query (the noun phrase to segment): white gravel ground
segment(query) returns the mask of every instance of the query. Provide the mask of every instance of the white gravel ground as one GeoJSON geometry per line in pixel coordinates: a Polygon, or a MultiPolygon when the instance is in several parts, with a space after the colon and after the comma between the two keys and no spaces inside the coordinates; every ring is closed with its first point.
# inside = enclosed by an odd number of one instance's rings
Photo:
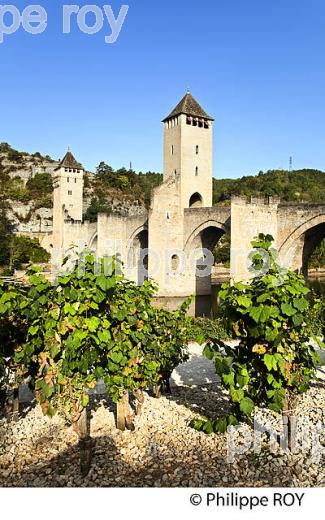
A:
{"type": "MultiPolygon", "coordinates": [[[[295,453],[289,454],[273,443],[271,448],[264,435],[261,452],[256,454],[251,445],[244,450],[245,437],[251,441],[252,429],[246,424],[230,437],[225,434],[207,436],[194,430],[189,423],[201,414],[214,418],[224,414],[228,405],[227,397],[216,380],[213,365],[200,356],[201,349],[193,344],[191,360],[173,374],[173,396],[157,399],[146,395],[142,413],[136,419],[134,432],[120,432],[115,427],[112,409],[106,402],[94,404],[92,414],[92,436],[94,440],[94,457],[91,471],[87,477],[82,477],[79,468],[79,455],[76,434],[57,417],[51,420],[42,416],[39,406],[30,406],[24,410],[21,419],[16,423],[8,424],[4,419],[0,420],[0,486],[67,487],[161,487],[302,486],[325,486],[325,433],[321,426],[325,424],[325,383],[320,378],[313,386],[308,393],[301,398],[298,408],[299,425],[297,434],[300,440],[303,431],[307,432],[304,446],[299,445],[295,453]],[[235,456],[233,463],[227,463],[229,441],[243,454],[235,456]],[[311,445],[312,434],[315,438],[311,445]]],[[[269,426],[280,431],[279,419],[273,412],[258,410],[256,416],[259,425],[269,426]]],[[[324,372],[322,368],[318,375],[324,377],[324,372]]]]}

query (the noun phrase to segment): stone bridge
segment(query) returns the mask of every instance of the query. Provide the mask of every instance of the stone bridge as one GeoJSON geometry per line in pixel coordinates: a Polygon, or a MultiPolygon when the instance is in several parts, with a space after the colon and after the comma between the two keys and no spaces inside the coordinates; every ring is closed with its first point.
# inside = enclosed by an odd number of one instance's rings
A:
{"type": "Polygon", "coordinates": [[[190,208],[184,210],[184,251],[189,251],[195,242],[196,244],[199,236],[204,245],[204,247],[213,248],[224,233],[230,234],[231,230],[231,208],[230,205],[225,207],[217,206],[209,208],[190,208]]]}
{"type": "Polygon", "coordinates": [[[99,253],[114,253],[103,249],[105,241],[117,239],[121,256],[128,276],[140,283],[148,276],[158,281],[161,296],[208,295],[211,290],[211,276],[197,277],[197,267],[190,258],[195,251],[195,263],[200,264],[204,259],[201,251],[206,248],[212,252],[220,239],[225,233],[230,236],[231,248],[231,277],[235,280],[247,280],[250,275],[248,270],[251,241],[260,233],[271,234],[275,240],[274,246],[278,249],[280,264],[306,274],[308,271],[308,261],[315,248],[325,236],[325,204],[285,204],[276,199],[248,199],[236,196],[228,206],[216,206],[208,208],[188,208],[181,211],[153,207],[148,213],[136,218],[124,218],[100,215],[98,231],[101,232],[99,253]]]}
{"type": "Polygon", "coordinates": [[[65,224],[71,227],[68,235],[79,239],[83,238],[86,244],[101,256],[119,253],[125,268],[126,276],[140,284],[149,276],[158,282],[160,295],[171,297],[182,297],[190,294],[207,295],[211,293],[211,272],[204,276],[198,274],[198,267],[205,259],[203,250],[213,251],[223,234],[230,235],[231,251],[231,279],[236,280],[247,280],[250,276],[248,269],[251,249],[251,241],[260,233],[270,234],[274,237],[281,264],[307,275],[309,259],[315,248],[325,237],[325,204],[285,204],[276,199],[261,199],[234,197],[230,205],[209,207],[180,208],[171,197],[170,204],[153,206],[149,211],[135,217],[125,217],[103,214],[99,215],[97,224],[77,223],[65,224]]]}
{"type": "Polygon", "coordinates": [[[310,257],[315,249],[325,237],[325,203],[323,204],[280,204],[278,207],[278,231],[277,244],[281,260],[284,264],[302,272],[306,276],[308,273],[308,264],[310,257]]]}
{"type": "Polygon", "coordinates": [[[212,252],[224,233],[230,235],[230,272],[232,280],[246,280],[251,276],[248,269],[252,240],[260,233],[271,234],[274,238],[274,245],[278,251],[281,264],[306,274],[310,255],[325,236],[325,204],[283,204],[280,200],[234,197],[229,205],[213,207],[213,128],[214,120],[199,104],[189,91],[175,108],[163,121],[164,129],[163,158],[163,182],[153,190],[150,209],[145,209],[127,217],[115,214],[99,214],[96,222],[83,222],[83,202],[84,170],[69,150],[54,172],[53,242],[52,263],[55,256],[58,262],[71,245],[82,242],[101,256],[119,254],[124,266],[125,275],[140,284],[148,276],[158,283],[160,296],[183,297],[191,294],[206,295],[211,293],[211,266],[213,262],[212,252]],[[209,262],[209,269],[204,269],[209,262]]]}
{"type": "Polygon", "coordinates": [[[231,209],[231,274],[234,279],[247,279],[249,275],[247,268],[247,259],[250,249],[250,241],[259,233],[269,233],[275,238],[275,246],[279,253],[279,260],[282,265],[307,275],[309,259],[314,250],[325,236],[325,204],[295,203],[282,203],[277,199],[262,200],[253,198],[248,201],[242,198],[233,198],[231,209]]]}

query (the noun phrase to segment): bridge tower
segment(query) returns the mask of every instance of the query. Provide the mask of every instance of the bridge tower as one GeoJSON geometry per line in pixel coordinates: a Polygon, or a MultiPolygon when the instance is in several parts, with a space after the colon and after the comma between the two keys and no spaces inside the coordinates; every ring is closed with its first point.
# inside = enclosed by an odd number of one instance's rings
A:
{"type": "Polygon", "coordinates": [[[73,241],[76,237],[71,237],[66,233],[65,222],[82,223],[83,204],[84,167],[76,161],[69,149],[68,151],[54,172],[53,185],[54,183],[53,212],[53,246],[52,261],[56,266],[60,265],[62,259],[65,254],[65,249],[67,245],[67,241],[73,241]]]}
{"type": "Polygon", "coordinates": [[[213,118],[208,115],[194,98],[188,90],[186,94],[175,108],[163,121],[164,125],[164,182],[179,177],[180,203],[181,208],[198,207],[212,207],[212,152],[213,118]]]}

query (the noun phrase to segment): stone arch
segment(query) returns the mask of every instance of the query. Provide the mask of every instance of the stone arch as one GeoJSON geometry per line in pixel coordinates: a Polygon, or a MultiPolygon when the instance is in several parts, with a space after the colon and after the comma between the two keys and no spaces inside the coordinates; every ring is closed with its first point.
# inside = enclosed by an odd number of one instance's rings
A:
{"type": "Polygon", "coordinates": [[[144,281],[148,279],[148,229],[147,224],[136,229],[132,234],[128,242],[127,255],[127,268],[131,278],[139,285],[142,285],[144,281]]]}
{"type": "Polygon", "coordinates": [[[219,222],[220,221],[214,220],[210,220],[201,224],[194,229],[190,234],[186,240],[184,248],[184,251],[187,252],[191,249],[193,242],[199,234],[205,231],[206,229],[210,228],[214,228],[217,230],[221,230],[222,232],[221,236],[226,233],[226,234],[230,234],[230,228],[227,224],[219,222]]]}
{"type": "Polygon", "coordinates": [[[148,225],[146,224],[140,226],[134,230],[129,238],[128,242],[128,246],[130,246],[130,245],[134,239],[135,238],[143,231],[149,232],[148,231],[148,225]]]}
{"type": "Polygon", "coordinates": [[[325,238],[325,222],[317,225],[310,229],[305,233],[305,237],[303,250],[302,255],[302,272],[306,278],[308,276],[309,264],[310,259],[313,253],[316,248],[325,238]]]}
{"type": "Polygon", "coordinates": [[[190,198],[189,203],[189,207],[192,208],[203,207],[203,197],[197,192],[195,192],[190,198]]]}
{"type": "Polygon", "coordinates": [[[93,253],[97,254],[98,250],[98,234],[96,231],[90,240],[89,244],[89,248],[93,253]]]}
{"type": "Polygon", "coordinates": [[[215,220],[208,220],[195,228],[189,235],[186,241],[184,249],[185,254],[189,271],[189,276],[193,276],[193,284],[196,297],[195,300],[195,315],[207,315],[211,314],[213,301],[215,300],[214,291],[212,291],[212,268],[214,264],[214,259],[212,255],[215,247],[223,235],[230,234],[230,229],[226,224],[215,220]]]}
{"type": "Polygon", "coordinates": [[[290,267],[301,272],[306,276],[308,275],[308,263],[311,255],[315,248],[325,236],[325,214],[323,214],[312,217],[292,231],[279,247],[279,254],[281,262],[285,266],[290,267]]]}

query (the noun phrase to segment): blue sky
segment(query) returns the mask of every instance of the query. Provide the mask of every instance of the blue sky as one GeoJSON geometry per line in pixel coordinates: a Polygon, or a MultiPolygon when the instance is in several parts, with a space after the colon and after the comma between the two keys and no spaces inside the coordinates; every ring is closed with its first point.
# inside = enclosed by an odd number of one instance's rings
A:
{"type": "MultiPolygon", "coordinates": [[[[114,167],[128,166],[131,160],[135,170],[162,171],[162,118],[166,116],[185,93],[187,85],[206,111],[215,117],[214,144],[214,176],[218,178],[237,177],[268,169],[288,167],[289,157],[293,156],[294,168],[311,167],[325,170],[325,0],[124,0],[130,7],[117,42],[111,45],[104,43],[104,36],[110,33],[107,21],[99,34],[90,36],[81,33],[73,17],[71,35],[62,35],[62,6],[71,2],[37,0],[48,12],[48,28],[42,35],[31,36],[22,29],[6,37],[0,47],[0,139],[21,150],[36,151],[60,158],[69,145],[76,156],[88,169],[94,169],[102,159],[114,167]]],[[[111,4],[116,15],[123,2],[74,0],[79,6],[94,3],[99,6],[111,4]]],[[[32,2],[17,0],[8,2],[22,9],[32,2]]]]}

